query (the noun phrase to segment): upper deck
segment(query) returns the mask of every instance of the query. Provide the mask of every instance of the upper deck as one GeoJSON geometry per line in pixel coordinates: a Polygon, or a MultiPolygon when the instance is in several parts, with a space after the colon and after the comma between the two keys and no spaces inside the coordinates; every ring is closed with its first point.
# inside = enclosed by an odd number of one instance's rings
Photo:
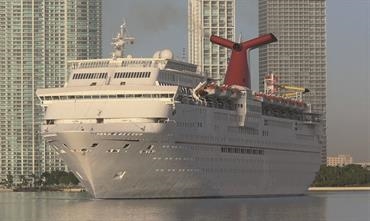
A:
{"type": "Polygon", "coordinates": [[[82,60],[73,61],[69,62],[69,73],[66,87],[72,87],[91,86],[91,87],[107,85],[117,86],[132,85],[175,85],[187,87],[195,87],[198,83],[206,80],[207,78],[197,71],[197,66],[189,63],[166,58],[139,58],[125,57],[127,58],[82,60]]]}

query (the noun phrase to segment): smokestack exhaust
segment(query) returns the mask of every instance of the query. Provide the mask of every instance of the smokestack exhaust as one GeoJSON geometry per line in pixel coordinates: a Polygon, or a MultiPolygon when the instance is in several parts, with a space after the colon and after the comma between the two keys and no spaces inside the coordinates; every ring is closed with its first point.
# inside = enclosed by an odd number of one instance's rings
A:
{"type": "Polygon", "coordinates": [[[277,38],[271,33],[240,43],[236,43],[218,36],[213,35],[209,38],[211,42],[230,49],[232,50],[231,56],[224,81],[224,84],[229,86],[234,85],[245,86],[251,89],[251,80],[250,73],[248,65],[248,60],[249,50],[254,49],[269,43],[276,42],[277,38]]]}

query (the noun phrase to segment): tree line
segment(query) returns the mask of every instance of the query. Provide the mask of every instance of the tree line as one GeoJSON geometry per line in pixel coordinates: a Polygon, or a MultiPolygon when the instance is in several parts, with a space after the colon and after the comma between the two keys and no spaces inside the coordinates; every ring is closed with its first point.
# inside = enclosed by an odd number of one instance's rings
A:
{"type": "Polygon", "coordinates": [[[12,174],[7,174],[6,178],[1,181],[0,183],[8,188],[19,187],[25,188],[30,187],[38,187],[59,186],[63,186],[78,185],[79,181],[72,172],[60,171],[53,171],[49,172],[45,172],[40,175],[41,176],[32,175],[28,177],[24,176],[25,175],[20,175],[17,183],[13,182],[16,180],[12,174]]]}
{"type": "Polygon", "coordinates": [[[319,171],[312,185],[312,186],[317,187],[326,187],[349,186],[361,186],[370,185],[370,172],[368,169],[358,165],[351,164],[346,166],[341,167],[321,166],[319,171]]]}

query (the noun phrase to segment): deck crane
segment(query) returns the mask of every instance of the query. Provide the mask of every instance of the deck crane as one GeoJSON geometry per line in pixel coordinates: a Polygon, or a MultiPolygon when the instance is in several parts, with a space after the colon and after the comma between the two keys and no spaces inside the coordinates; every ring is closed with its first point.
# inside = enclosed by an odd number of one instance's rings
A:
{"type": "Polygon", "coordinates": [[[306,93],[310,92],[310,90],[306,88],[302,87],[294,86],[283,84],[279,84],[278,81],[278,77],[271,73],[267,75],[266,75],[264,80],[265,92],[267,94],[269,94],[279,96],[286,98],[302,101],[302,95],[306,93]]]}

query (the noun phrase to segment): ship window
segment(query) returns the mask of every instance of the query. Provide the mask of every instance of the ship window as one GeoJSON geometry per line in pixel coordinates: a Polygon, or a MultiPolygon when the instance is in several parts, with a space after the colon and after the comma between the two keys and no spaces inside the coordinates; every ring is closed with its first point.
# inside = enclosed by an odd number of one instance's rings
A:
{"type": "Polygon", "coordinates": [[[253,154],[258,154],[258,150],[253,150],[253,154]]]}
{"type": "Polygon", "coordinates": [[[128,94],[127,93],[126,98],[133,98],[135,96],[132,94],[128,94]]]}
{"type": "Polygon", "coordinates": [[[101,97],[98,95],[94,95],[93,94],[92,99],[99,99],[101,97]]]}
{"type": "Polygon", "coordinates": [[[118,97],[116,96],[118,95],[109,95],[109,99],[110,97],[112,99],[113,97],[113,99],[118,97]]]}
{"type": "Polygon", "coordinates": [[[152,96],[149,94],[143,94],[143,98],[150,98],[152,96]]]}
{"type": "Polygon", "coordinates": [[[84,97],[83,95],[84,99],[91,99],[91,96],[89,95],[84,95],[84,97]]]}
{"type": "Polygon", "coordinates": [[[104,123],[104,119],[102,118],[97,118],[96,120],[98,124],[104,123]]]}
{"type": "Polygon", "coordinates": [[[135,98],[140,98],[144,96],[141,94],[135,94],[135,98]]]}
{"type": "Polygon", "coordinates": [[[83,96],[79,95],[80,96],[76,96],[76,99],[83,99],[83,96]]]}
{"type": "Polygon", "coordinates": [[[120,85],[126,85],[126,82],[121,82],[120,85]]]}
{"type": "Polygon", "coordinates": [[[68,99],[75,99],[75,96],[68,96],[68,99]]]}
{"type": "Polygon", "coordinates": [[[99,143],[94,143],[90,146],[92,147],[96,147],[98,144],[99,143]]]}
{"type": "Polygon", "coordinates": [[[120,151],[120,149],[110,149],[108,150],[107,151],[107,152],[112,153],[119,153],[120,151]]]}
{"type": "Polygon", "coordinates": [[[92,86],[96,86],[98,84],[95,82],[93,82],[89,85],[92,86]]]}
{"type": "Polygon", "coordinates": [[[130,144],[126,144],[121,148],[126,149],[128,149],[130,146],[130,144]]]}
{"type": "Polygon", "coordinates": [[[55,100],[59,100],[59,96],[52,96],[52,99],[55,100]]]}
{"type": "Polygon", "coordinates": [[[99,98],[103,99],[107,99],[108,97],[108,95],[101,95],[101,97],[99,98]]]}
{"type": "Polygon", "coordinates": [[[117,97],[120,98],[125,98],[125,94],[118,94],[117,97]]]}
{"type": "Polygon", "coordinates": [[[48,125],[52,125],[56,122],[52,119],[48,119],[50,120],[46,120],[46,124],[48,125]]]}

